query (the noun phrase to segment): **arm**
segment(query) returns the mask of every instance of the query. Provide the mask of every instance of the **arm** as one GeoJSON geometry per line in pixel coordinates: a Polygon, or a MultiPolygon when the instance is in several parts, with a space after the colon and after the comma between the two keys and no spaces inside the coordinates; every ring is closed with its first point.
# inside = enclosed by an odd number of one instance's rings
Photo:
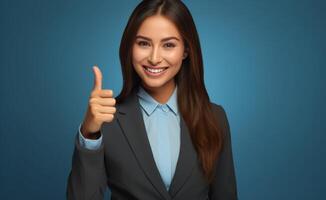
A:
{"type": "Polygon", "coordinates": [[[216,110],[218,119],[220,122],[225,137],[223,143],[222,149],[218,161],[217,161],[215,178],[210,186],[209,196],[211,200],[238,200],[237,194],[237,190],[235,173],[232,152],[231,137],[229,123],[225,111],[222,106],[215,105],[216,110]]]}
{"type": "Polygon", "coordinates": [[[68,179],[66,194],[68,200],[85,200],[92,199],[96,200],[103,199],[104,193],[107,187],[107,177],[105,168],[104,155],[104,145],[102,142],[97,150],[90,150],[81,146],[79,143],[79,130],[75,139],[75,146],[72,161],[72,167],[68,179]]]}

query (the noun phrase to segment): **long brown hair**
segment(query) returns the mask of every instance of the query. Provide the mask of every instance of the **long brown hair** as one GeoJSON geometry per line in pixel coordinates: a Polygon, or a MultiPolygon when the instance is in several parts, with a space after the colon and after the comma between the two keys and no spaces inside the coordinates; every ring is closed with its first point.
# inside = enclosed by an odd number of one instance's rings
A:
{"type": "Polygon", "coordinates": [[[222,142],[222,136],[207,93],[204,83],[203,65],[201,49],[198,34],[192,17],[186,6],[180,0],[144,0],[134,10],[130,17],[122,37],[120,47],[120,59],[123,77],[123,87],[121,92],[116,98],[117,103],[123,102],[133,90],[137,89],[140,83],[140,79],[133,68],[132,59],[132,47],[138,30],[142,22],[148,17],[157,14],[163,15],[173,22],[177,26],[179,31],[183,37],[185,46],[187,50],[188,56],[184,59],[180,70],[174,78],[178,87],[177,99],[178,104],[178,108],[189,130],[192,141],[198,155],[204,175],[209,184],[212,180],[214,175],[215,164],[221,150],[222,142]]]}

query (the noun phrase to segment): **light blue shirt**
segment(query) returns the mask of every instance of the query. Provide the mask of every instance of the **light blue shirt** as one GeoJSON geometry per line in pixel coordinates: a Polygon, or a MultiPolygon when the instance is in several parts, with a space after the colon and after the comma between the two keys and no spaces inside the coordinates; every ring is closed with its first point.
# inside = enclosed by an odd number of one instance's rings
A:
{"type": "Polygon", "coordinates": [[[160,173],[167,190],[169,189],[172,179],[174,175],[179,154],[180,144],[180,120],[177,103],[177,86],[169,99],[166,104],[160,104],[153,98],[141,87],[139,88],[138,95],[140,104],[142,108],[142,112],[147,133],[150,144],[155,162],[160,173]]]}
{"type": "Polygon", "coordinates": [[[81,146],[90,150],[95,150],[99,149],[100,145],[101,147],[102,139],[102,134],[99,139],[94,140],[92,139],[88,139],[83,136],[81,132],[81,123],[79,126],[79,143],[81,146]]]}
{"type": "MultiPolygon", "coordinates": [[[[168,190],[174,175],[180,150],[180,118],[177,103],[177,86],[166,104],[160,104],[141,87],[139,89],[137,94],[141,109],[147,134],[155,162],[167,190],[168,190]]],[[[85,139],[79,130],[79,139],[81,146],[92,150],[96,150],[100,147],[102,140],[102,135],[98,140],[85,139]]]]}

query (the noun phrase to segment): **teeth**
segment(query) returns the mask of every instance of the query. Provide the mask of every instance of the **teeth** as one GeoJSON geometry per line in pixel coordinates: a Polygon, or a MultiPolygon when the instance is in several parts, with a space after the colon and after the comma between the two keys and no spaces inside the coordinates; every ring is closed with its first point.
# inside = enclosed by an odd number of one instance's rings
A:
{"type": "Polygon", "coordinates": [[[147,68],[145,69],[153,73],[159,73],[165,70],[166,69],[155,69],[147,68]]]}

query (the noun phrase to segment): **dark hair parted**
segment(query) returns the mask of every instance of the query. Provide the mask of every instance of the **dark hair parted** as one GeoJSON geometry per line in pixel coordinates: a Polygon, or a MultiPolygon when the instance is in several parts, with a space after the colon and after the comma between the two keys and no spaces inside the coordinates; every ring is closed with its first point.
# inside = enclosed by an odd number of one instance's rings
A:
{"type": "Polygon", "coordinates": [[[179,0],[144,0],[136,7],[130,17],[122,37],[120,47],[120,59],[123,77],[123,88],[119,95],[116,97],[117,103],[123,102],[131,92],[139,87],[140,79],[133,67],[132,60],[132,48],[136,35],[141,24],[147,17],[159,14],[170,20],[175,24],[184,40],[185,48],[188,54],[187,58],[183,60],[180,70],[174,78],[178,87],[177,99],[179,111],[185,122],[189,130],[192,141],[195,148],[206,180],[209,184],[213,179],[215,169],[215,165],[222,147],[222,135],[220,130],[210,102],[209,97],[204,84],[203,63],[199,37],[191,14],[185,5],[179,0]]]}

